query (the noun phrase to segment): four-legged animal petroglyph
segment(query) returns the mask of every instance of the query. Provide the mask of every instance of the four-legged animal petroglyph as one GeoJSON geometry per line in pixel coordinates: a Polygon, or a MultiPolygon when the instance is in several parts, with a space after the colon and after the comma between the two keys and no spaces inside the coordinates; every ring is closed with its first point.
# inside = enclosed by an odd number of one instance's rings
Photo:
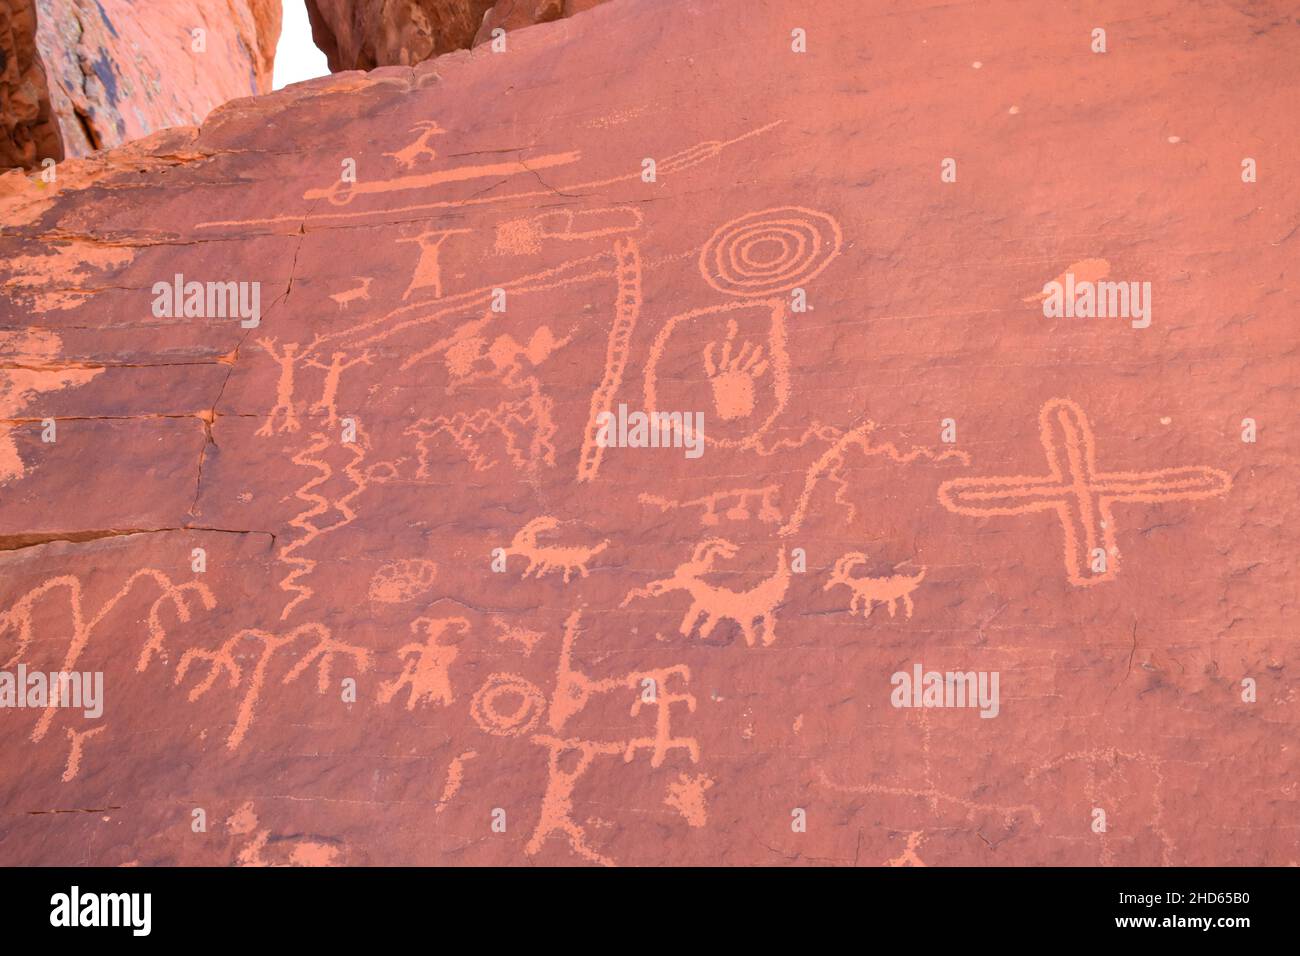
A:
{"type": "Polygon", "coordinates": [[[629,593],[620,606],[625,607],[634,597],[657,597],[675,590],[685,590],[693,600],[680,626],[680,634],[688,637],[698,623],[701,637],[707,639],[719,622],[725,619],[737,623],[748,646],[753,646],[760,631],[763,645],[770,645],[776,638],[774,613],[786,595],[790,584],[790,572],[783,547],[778,551],[776,568],[771,576],[746,591],[736,591],[704,581],[703,576],[716,571],[715,563],[718,558],[733,558],[738,552],[737,546],[723,539],[710,538],[697,545],[690,560],[681,564],[669,578],[659,579],[629,593]]]}
{"type": "Polygon", "coordinates": [[[431,160],[437,158],[437,150],[430,144],[435,136],[444,135],[446,131],[442,129],[436,121],[424,120],[415,124],[410,131],[419,133],[415,139],[402,149],[392,152],[384,152],[383,156],[394,158],[400,168],[409,169],[426,157],[431,160]]]}
{"type": "Polygon", "coordinates": [[[885,604],[891,618],[895,616],[897,602],[902,601],[906,617],[911,619],[914,607],[911,595],[924,578],[927,570],[924,566],[916,574],[909,576],[895,574],[880,578],[852,576],[852,569],[867,563],[868,557],[862,552],[852,552],[842,556],[836,561],[824,591],[840,586],[848,587],[852,594],[849,609],[851,614],[858,614],[867,619],[878,604],[885,604]]]}
{"type": "Polygon", "coordinates": [[[574,571],[584,578],[588,575],[587,563],[609,546],[608,538],[591,547],[546,545],[538,542],[538,534],[556,529],[559,525],[559,520],[548,516],[541,516],[526,523],[514,536],[509,547],[504,549],[506,556],[523,556],[529,561],[523,573],[523,579],[533,573],[538,578],[551,571],[562,572],[564,583],[568,584],[574,571]]]}

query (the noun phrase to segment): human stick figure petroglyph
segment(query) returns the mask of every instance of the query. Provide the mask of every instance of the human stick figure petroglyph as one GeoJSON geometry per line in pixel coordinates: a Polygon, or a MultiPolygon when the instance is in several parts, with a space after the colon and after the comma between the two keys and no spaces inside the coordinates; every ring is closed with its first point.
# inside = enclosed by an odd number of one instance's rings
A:
{"type": "Polygon", "coordinates": [[[390,703],[403,688],[410,688],[405,708],[411,712],[419,702],[427,700],[430,704],[439,703],[448,707],[455,699],[448,669],[460,653],[456,644],[444,644],[439,640],[443,633],[453,629],[465,635],[470,629],[470,622],[462,617],[440,618],[419,617],[410,624],[413,634],[422,632],[427,636],[423,643],[408,643],[398,650],[399,656],[405,659],[403,671],[399,677],[380,686],[378,698],[381,703],[390,703]]]}
{"type": "Polygon", "coordinates": [[[925,576],[927,569],[923,567],[915,574],[910,576],[895,574],[880,578],[851,576],[852,569],[867,563],[868,557],[862,552],[851,552],[840,557],[835,563],[829,580],[823,587],[824,592],[841,585],[851,590],[850,614],[858,614],[867,619],[878,604],[885,604],[891,618],[895,616],[897,602],[902,600],[906,618],[911,619],[914,608],[912,594],[925,576]]]}
{"type": "Polygon", "coordinates": [[[1064,534],[1064,562],[1068,580],[1076,586],[1087,586],[1114,579],[1119,569],[1119,551],[1116,544],[1117,526],[1111,511],[1115,503],[1194,501],[1224,495],[1232,488],[1232,478],[1224,471],[1206,467],[1179,467],[1151,471],[1101,472],[1096,465],[1095,439],[1090,422],[1081,407],[1070,399],[1056,398],[1045,403],[1039,414],[1040,440],[1048,461],[1048,474],[980,478],[972,477],[952,479],[939,486],[938,499],[945,508],[957,514],[980,517],[1015,516],[1055,510],[1064,534]],[[1104,558],[1104,570],[1091,571],[1099,551],[1104,558]]]}
{"type": "Polygon", "coordinates": [[[602,742],[573,738],[566,739],[540,734],[533,737],[533,742],[546,748],[548,753],[547,782],[543,796],[538,824],[524,850],[529,856],[536,855],[553,833],[564,837],[573,851],[586,860],[606,866],[616,866],[614,860],[596,851],[588,844],[586,830],[573,819],[573,793],[576,785],[599,755],[612,756],[622,752],[624,746],[618,742],[602,742]]]}
{"type": "Polygon", "coordinates": [[[549,699],[534,683],[516,674],[492,673],[474,696],[470,713],[481,729],[498,737],[528,736],[529,743],[547,750],[547,779],[537,824],[525,850],[530,857],[539,853],[550,836],[561,835],[574,853],[589,861],[612,867],[615,861],[591,847],[585,827],[574,818],[574,788],[600,756],[623,756],[622,764],[631,763],[640,751],[649,751],[651,768],[661,767],[671,752],[682,749],[693,763],[699,760],[699,743],[693,738],[673,735],[671,705],[681,704],[693,713],[696,699],[687,689],[691,671],[684,664],[595,679],[573,665],[573,650],[581,628],[581,610],[574,610],[565,621],[553,692],[549,699]],[[565,728],[597,694],[611,694],[627,687],[639,692],[629,713],[636,717],[647,706],[657,707],[653,735],[621,740],[595,740],[565,735],[565,728]],[[545,716],[546,732],[530,733],[545,716]],[[669,680],[681,681],[678,690],[668,687],[669,680]]]}
{"type": "Polygon", "coordinates": [[[263,437],[270,436],[274,431],[285,432],[297,432],[299,425],[293,403],[294,381],[295,377],[294,366],[303,359],[298,353],[299,343],[286,343],[280,350],[280,354],[276,354],[276,340],[272,338],[261,338],[258,343],[279,367],[280,371],[277,387],[276,403],[263,426],[258,429],[256,435],[263,437]],[[281,416],[282,420],[278,429],[275,424],[277,415],[281,416]]]}
{"type": "Polygon", "coordinates": [[[685,590],[691,597],[692,602],[678,629],[683,636],[689,636],[699,622],[701,638],[707,639],[721,620],[728,619],[738,624],[748,646],[754,646],[757,635],[761,631],[763,645],[770,645],[776,638],[774,613],[788,591],[791,578],[784,547],[779,549],[776,568],[772,575],[747,591],[736,591],[706,582],[702,577],[714,571],[717,557],[732,558],[739,552],[736,545],[721,538],[709,538],[697,545],[690,559],[678,566],[671,577],[654,581],[629,593],[619,607],[625,607],[635,597],[657,597],[674,590],[685,590]]]}
{"type": "Polygon", "coordinates": [[[107,729],[105,724],[85,731],[78,731],[72,728],[67,728],[67,736],[70,743],[69,752],[64,772],[61,778],[63,782],[68,782],[75,778],[78,774],[85,744],[88,739],[107,729]]]}
{"type": "Polygon", "coordinates": [[[546,545],[538,542],[539,533],[553,530],[559,526],[559,520],[549,516],[540,516],[525,524],[514,536],[509,547],[503,549],[506,556],[521,556],[529,560],[521,578],[526,578],[532,573],[538,578],[551,571],[562,572],[564,583],[568,584],[572,575],[575,571],[583,578],[588,576],[587,563],[609,546],[608,538],[591,547],[546,545]]]}
{"type": "Polygon", "coordinates": [[[328,365],[309,359],[305,364],[325,371],[321,398],[308,411],[326,413],[328,425],[332,427],[337,424],[338,418],[336,406],[337,396],[343,371],[360,364],[371,365],[371,354],[367,351],[351,361],[346,361],[346,355],[342,352],[334,352],[328,365]]]}
{"type": "Polygon", "coordinates": [[[351,502],[364,491],[369,483],[368,472],[361,467],[369,448],[369,440],[358,419],[356,423],[356,440],[342,446],[352,460],[341,470],[350,485],[349,492],[335,497],[328,497],[315,491],[328,483],[336,476],[335,469],[325,460],[328,452],[340,445],[335,439],[323,433],[312,434],[310,443],[295,454],[291,460],[294,464],[314,469],[318,473],[295,491],[294,496],[308,506],[288,522],[289,526],[301,532],[301,536],[287,542],[277,550],[277,560],[290,566],[291,570],[279,583],[279,587],[292,596],[282,611],[281,620],[285,620],[299,604],[311,597],[315,590],[300,580],[311,574],[317,562],[300,554],[322,535],[334,532],[355,520],[357,514],[351,502]],[[328,525],[316,526],[315,518],[331,513],[340,515],[339,519],[328,525]]]}
{"type": "Polygon", "coordinates": [[[674,738],[671,731],[671,704],[684,704],[689,712],[694,713],[696,709],[696,698],[688,692],[677,693],[670,691],[667,685],[670,678],[678,678],[685,684],[689,684],[691,671],[685,664],[628,675],[627,685],[639,689],[645,687],[647,682],[655,689],[653,698],[650,702],[640,693],[634,700],[630,715],[636,717],[648,702],[657,708],[654,737],[634,738],[628,742],[624,755],[624,762],[631,762],[639,749],[649,749],[652,754],[650,764],[654,768],[661,767],[671,749],[684,749],[693,763],[698,762],[700,755],[699,745],[694,738],[674,738]]]}
{"type": "Polygon", "coordinates": [[[442,290],[441,245],[451,236],[466,234],[472,230],[465,229],[428,229],[413,237],[397,239],[401,243],[417,242],[419,246],[419,256],[410,282],[402,297],[404,301],[410,298],[413,292],[431,288],[433,299],[441,298],[442,290]]]}

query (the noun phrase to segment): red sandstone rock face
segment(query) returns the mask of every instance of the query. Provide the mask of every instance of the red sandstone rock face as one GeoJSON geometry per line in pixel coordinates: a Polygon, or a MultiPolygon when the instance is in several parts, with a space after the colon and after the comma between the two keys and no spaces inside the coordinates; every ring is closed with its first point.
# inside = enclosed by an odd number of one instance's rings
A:
{"type": "Polygon", "coordinates": [[[306,0],[315,43],[325,53],[331,71],[367,70],[386,65],[414,65],[441,54],[470,46],[487,10],[493,6],[493,0],[397,0],[393,2],[374,0],[306,0]]]}
{"type": "MultiPolygon", "coordinates": [[[[39,92],[51,104],[56,126],[51,126],[35,159],[57,155],[55,133],[67,156],[82,156],[94,149],[109,148],[167,127],[198,123],[216,106],[232,99],[269,91],[281,12],[278,0],[170,0],[165,4],[134,3],[129,0],[35,0],[38,57],[46,82],[39,92]]],[[[26,8],[24,16],[31,17],[31,4],[8,0],[8,5],[26,8]]],[[[25,115],[0,104],[0,116],[25,115]]],[[[0,164],[33,166],[36,161],[8,162],[0,155],[0,164]]]]}
{"type": "Polygon", "coordinates": [[[326,55],[331,71],[367,70],[386,65],[414,65],[435,56],[491,40],[493,29],[511,30],[559,19],[590,9],[604,0],[406,0],[306,0],[315,43],[326,55]]]}
{"type": "Polygon", "coordinates": [[[32,0],[0,0],[0,168],[18,166],[33,167],[43,158],[61,159],[63,155],[57,125],[51,107],[48,88],[36,46],[36,17],[32,0]]]}
{"type": "Polygon", "coordinates": [[[606,0],[498,0],[483,17],[482,23],[474,38],[474,45],[490,41],[494,29],[499,28],[510,31],[539,23],[550,22],[591,9],[606,0]]]}
{"type": "Polygon", "coordinates": [[[854,0],[803,3],[616,3],[420,66],[326,78],[217,109],[207,122],[62,167],[55,187],[1,176],[0,403],[0,669],[102,671],[105,712],[0,708],[5,863],[884,864],[1296,864],[1296,554],[1294,268],[1300,193],[1286,166],[1300,142],[1288,105],[1298,41],[1282,16],[1153,0],[1026,23],[1022,4],[867,9],[854,0]],[[1152,282],[1152,320],[1044,318],[1043,285],[1061,275],[1152,282]],[[600,413],[620,408],[704,414],[705,452],[603,445],[600,413]],[[895,674],[998,673],[997,717],[969,708],[894,707],[895,674]],[[178,273],[183,281],[260,283],[259,325],[163,301],[178,273]],[[1107,54],[1088,50],[1097,23],[1109,23],[1107,54]],[[792,29],[807,29],[807,53],[791,52],[792,29]]]}

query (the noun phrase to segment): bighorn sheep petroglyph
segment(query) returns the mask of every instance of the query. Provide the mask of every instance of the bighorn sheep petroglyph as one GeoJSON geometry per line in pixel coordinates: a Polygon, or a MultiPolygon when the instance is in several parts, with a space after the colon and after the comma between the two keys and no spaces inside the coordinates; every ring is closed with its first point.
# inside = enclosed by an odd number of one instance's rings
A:
{"type": "Polygon", "coordinates": [[[709,538],[696,546],[690,560],[678,566],[671,577],[657,580],[628,594],[620,606],[625,606],[636,596],[656,597],[674,590],[684,590],[691,595],[692,603],[681,623],[680,634],[688,637],[698,622],[701,638],[707,638],[722,619],[729,619],[738,624],[748,646],[753,646],[761,628],[763,645],[770,645],[776,639],[774,613],[789,589],[790,575],[784,547],[779,550],[775,572],[750,590],[736,591],[706,582],[702,577],[715,570],[714,564],[719,557],[732,558],[739,552],[736,545],[721,538],[709,538]]]}
{"type": "Polygon", "coordinates": [[[588,574],[587,563],[596,555],[605,550],[609,543],[608,538],[593,547],[571,546],[555,546],[539,544],[537,539],[539,533],[555,529],[559,524],[559,520],[548,516],[541,516],[528,522],[515,535],[509,547],[504,549],[506,556],[517,555],[527,558],[529,562],[521,578],[526,578],[533,572],[537,578],[550,571],[562,571],[564,583],[568,583],[573,572],[578,572],[584,579],[588,574]]]}
{"type": "Polygon", "coordinates": [[[867,556],[860,552],[851,552],[840,557],[834,565],[830,579],[824,587],[824,592],[840,585],[848,587],[853,593],[849,609],[851,614],[860,614],[865,618],[869,617],[877,604],[885,604],[891,617],[895,617],[897,601],[902,600],[907,619],[911,617],[914,609],[911,593],[917,588],[928,570],[923,566],[918,573],[910,577],[897,574],[879,578],[850,576],[852,569],[867,562],[867,556]]]}

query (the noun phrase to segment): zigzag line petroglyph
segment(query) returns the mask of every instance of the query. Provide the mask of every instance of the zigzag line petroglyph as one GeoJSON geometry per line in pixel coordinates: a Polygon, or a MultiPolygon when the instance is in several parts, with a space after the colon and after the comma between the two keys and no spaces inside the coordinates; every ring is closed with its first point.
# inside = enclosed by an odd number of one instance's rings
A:
{"type": "Polygon", "coordinates": [[[417,436],[417,478],[427,478],[431,473],[429,466],[432,439],[445,433],[466,456],[476,471],[484,471],[498,464],[500,460],[485,446],[487,439],[495,436],[503,442],[506,456],[516,468],[535,476],[542,466],[553,466],[555,462],[554,438],[557,428],[551,417],[553,402],[542,393],[536,378],[526,380],[531,394],[519,400],[503,400],[493,410],[484,408],[421,420],[406,428],[402,434],[417,436]]]}
{"type": "Polygon", "coordinates": [[[599,414],[610,410],[622,382],[630,352],[630,342],[639,316],[642,303],[640,250],[633,239],[615,242],[614,249],[618,289],[613,323],[608,337],[605,365],[601,383],[593,393],[578,466],[578,482],[593,481],[598,474],[604,451],[597,439],[599,414]]]}
{"type": "Polygon", "coordinates": [[[294,464],[316,469],[320,474],[306,482],[295,491],[294,496],[310,506],[289,521],[289,526],[302,531],[303,536],[282,546],[277,553],[277,559],[293,568],[279,583],[279,588],[293,595],[281,612],[280,620],[286,620],[293,610],[315,592],[311,587],[298,583],[300,579],[312,573],[316,565],[314,560],[296,555],[322,535],[335,531],[351,523],[356,516],[349,503],[369,485],[368,476],[359,466],[368,452],[368,440],[358,420],[356,426],[356,440],[343,446],[353,458],[343,470],[353,486],[351,491],[333,500],[311,491],[325,484],[335,475],[334,469],[318,455],[341,443],[322,433],[314,433],[310,443],[291,458],[294,464]],[[316,528],[311,520],[331,510],[337,510],[343,517],[330,526],[316,528]]]}

